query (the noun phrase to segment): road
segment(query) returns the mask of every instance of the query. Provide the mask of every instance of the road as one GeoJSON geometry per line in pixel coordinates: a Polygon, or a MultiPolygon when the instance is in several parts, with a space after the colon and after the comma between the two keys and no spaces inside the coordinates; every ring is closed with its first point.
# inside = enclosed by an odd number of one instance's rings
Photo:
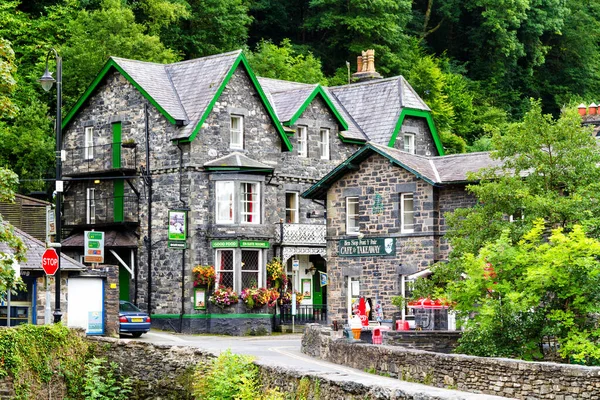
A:
{"type": "Polygon", "coordinates": [[[250,355],[256,357],[257,363],[267,365],[276,365],[295,370],[324,379],[353,382],[370,386],[379,386],[391,389],[401,390],[408,394],[416,395],[426,393],[430,395],[438,395],[440,399],[490,400],[506,399],[501,397],[467,393],[453,390],[447,390],[376,375],[355,369],[312,358],[301,353],[301,334],[294,334],[252,337],[238,337],[203,335],[183,335],[157,331],[152,331],[135,340],[157,344],[197,347],[217,355],[223,351],[230,349],[232,353],[250,355]]]}

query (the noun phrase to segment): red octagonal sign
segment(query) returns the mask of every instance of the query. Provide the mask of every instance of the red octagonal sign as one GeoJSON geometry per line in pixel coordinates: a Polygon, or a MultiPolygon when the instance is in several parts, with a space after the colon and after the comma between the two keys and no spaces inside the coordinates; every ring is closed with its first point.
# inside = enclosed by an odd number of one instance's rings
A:
{"type": "Polygon", "coordinates": [[[47,275],[54,275],[58,268],[58,256],[56,251],[52,248],[47,248],[42,257],[42,267],[47,275]]]}

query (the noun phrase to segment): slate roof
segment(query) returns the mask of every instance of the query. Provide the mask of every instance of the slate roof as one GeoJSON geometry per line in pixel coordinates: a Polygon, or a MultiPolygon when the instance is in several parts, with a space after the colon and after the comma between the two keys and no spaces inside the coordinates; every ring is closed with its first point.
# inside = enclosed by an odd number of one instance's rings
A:
{"type": "MultiPolygon", "coordinates": [[[[134,233],[126,231],[121,231],[110,230],[103,232],[105,233],[104,238],[105,248],[138,248],[138,238],[134,233]]],[[[61,241],[62,247],[84,247],[84,232],[78,232],[61,241]]]]}
{"type": "MultiPolygon", "coordinates": [[[[27,261],[21,264],[20,266],[22,270],[38,270],[42,271],[42,258],[43,254],[46,249],[44,243],[30,235],[14,227],[14,231],[17,236],[22,239],[27,249],[27,261]]],[[[77,271],[86,270],[88,267],[61,253],[61,269],[67,271],[77,271]]],[[[12,254],[12,249],[7,244],[2,242],[0,245],[0,252],[12,254]]]]}
{"type": "Polygon", "coordinates": [[[274,168],[270,166],[254,160],[239,152],[234,152],[227,155],[203,164],[205,168],[214,170],[225,169],[245,169],[266,170],[273,171],[274,168]]]}
{"type": "Polygon", "coordinates": [[[414,90],[402,76],[329,88],[329,90],[352,117],[372,142],[387,145],[390,140],[403,107],[415,110],[430,111],[429,107],[423,102],[414,90]]]}
{"type": "Polygon", "coordinates": [[[468,177],[469,173],[478,171],[482,168],[499,166],[503,165],[501,160],[492,159],[489,152],[471,153],[429,157],[411,154],[400,150],[370,142],[335,168],[318,182],[302,194],[302,197],[316,199],[325,199],[328,188],[349,171],[354,170],[354,166],[360,163],[372,155],[377,153],[387,158],[393,163],[405,169],[433,185],[439,186],[469,182],[468,177]]]}
{"type": "MultiPolygon", "coordinates": [[[[285,122],[289,121],[318,86],[318,84],[309,84],[259,77],[258,79],[269,100],[277,114],[280,121],[285,122]]],[[[346,139],[357,140],[366,142],[367,138],[361,129],[339,101],[331,93],[327,87],[321,87],[332,103],[340,115],[348,125],[348,129],[341,132],[342,137],[346,139]]]]}

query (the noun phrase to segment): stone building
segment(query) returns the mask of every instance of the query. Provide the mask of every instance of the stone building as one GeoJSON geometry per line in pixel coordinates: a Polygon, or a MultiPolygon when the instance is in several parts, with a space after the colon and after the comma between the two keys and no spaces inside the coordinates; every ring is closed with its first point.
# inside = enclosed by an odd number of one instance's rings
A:
{"type": "Polygon", "coordinates": [[[350,314],[352,301],[360,296],[370,299],[373,306],[381,304],[385,318],[399,311],[391,302],[391,298],[403,292],[402,279],[424,270],[435,262],[447,259],[449,246],[444,237],[446,226],[444,214],[455,209],[473,206],[476,199],[466,191],[467,173],[497,164],[487,153],[475,153],[445,156],[422,156],[374,143],[368,143],[329,173],[301,196],[327,203],[327,267],[330,279],[327,298],[330,320],[345,321],[350,314]]]}
{"type": "Polygon", "coordinates": [[[318,283],[316,271],[327,272],[324,203],[299,196],[368,141],[400,148],[410,153],[438,155],[444,153],[428,108],[402,77],[381,79],[334,88],[255,77],[241,50],[167,65],[111,58],[63,121],[64,132],[63,145],[68,157],[63,166],[65,185],[62,226],[68,231],[62,250],[77,258],[83,255],[83,231],[95,229],[106,232],[107,263],[119,265],[120,298],[132,300],[152,314],[153,325],[189,332],[224,331],[243,335],[245,323],[260,320],[269,325],[270,315],[239,313],[229,315],[195,308],[192,269],[194,265],[215,265],[219,282],[239,292],[246,287],[266,285],[265,264],[275,256],[283,259],[295,289],[308,282],[312,293],[302,304],[325,315],[327,294],[318,283]],[[299,263],[299,272],[292,274],[292,264],[299,263]],[[169,226],[182,230],[170,236],[169,226]],[[233,322],[223,325],[223,319],[233,322]]]}

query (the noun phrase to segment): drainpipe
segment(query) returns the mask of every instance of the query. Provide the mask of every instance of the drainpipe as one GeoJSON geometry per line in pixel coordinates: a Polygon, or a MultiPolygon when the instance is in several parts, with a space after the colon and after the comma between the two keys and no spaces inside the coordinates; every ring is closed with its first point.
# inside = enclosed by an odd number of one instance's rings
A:
{"type": "MultiPolygon", "coordinates": [[[[180,330],[179,334],[183,332],[183,320],[185,304],[185,268],[186,252],[186,248],[182,249],[181,270],[181,300],[180,323],[180,330]]],[[[183,199],[182,187],[183,187],[182,180],[183,182],[183,150],[178,142],[177,146],[180,152],[179,169],[179,201],[182,205],[181,209],[189,211],[187,204],[183,199]]],[[[188,227],[188,223],[187,212],[185,213],[186,217],[185,226],[188,227]]]]}
{"type": "Polygon", "coordinates": [[[150,166],[150,157],[149,130],[148,111],[147,104],[144,104],[145,121],[146,155],[145,181],[148,187],[147,219],[148,231],[147,243],[148,263],[148,297],[147,295],[148,302],[147,309],[148,315],[151,315],[152,307],[152,202],[153,190],[150,166]]]}

